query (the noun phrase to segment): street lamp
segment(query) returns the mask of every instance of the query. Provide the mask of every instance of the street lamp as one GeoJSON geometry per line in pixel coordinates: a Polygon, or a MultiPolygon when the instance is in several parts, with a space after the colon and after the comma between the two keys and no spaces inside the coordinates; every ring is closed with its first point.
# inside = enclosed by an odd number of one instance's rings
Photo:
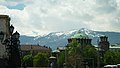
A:
{"type": "MultiPolygon", "coordinates": [[[[61,52],[57,49],[58,50],[54,50],[53,53],[54,54],[56,58],[56,62],[57,62],[59,58],[59,53],[61,52]]],[[[57,68],[59,68],[59,62],[57,65],[57,68]]]]}
{"type": "Polygon", "coordinates": [[[49,56],[50,63],[51,61],[50,66],[51,68],[55,68],[56,67],[55,62],[56,64],[56,60],[57,58],[53,56],[51,56],[50,58],[49,56]]]}
{"type": "Polygon", "coordinates": [[[14,28],[12,25],[9,27],[10,36],[11,37],[4,40],[2,39],[4,39],[4,35],[5,35],[1,30],[0,35],[0,39],[2,43],[3,40],[3,43],[1,44],[5,45],[6,50],[8,59],[8,68],[16,68],[20,66],[20,40],[19,39],[20,35],[17,31],[14,33],[13,34],[14,28]]]}
{"type": "Polygon", "coordinates": [[[13,34],[13,38],[18,39],[19,39],[20,35],[17,31],[13,34]]]}
{"type": "Polygon", "coordinates": [[[9,29],[11,36],[13,32],[14,30],[14,28],[12,24],[9,29]]]}

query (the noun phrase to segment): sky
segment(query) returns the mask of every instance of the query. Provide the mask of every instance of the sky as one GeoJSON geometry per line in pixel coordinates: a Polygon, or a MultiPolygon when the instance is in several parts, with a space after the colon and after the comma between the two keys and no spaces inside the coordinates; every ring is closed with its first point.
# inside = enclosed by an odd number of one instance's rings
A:
{"type": "Polygon", "coordinates": [[[86,28],[91,30],[100,31],[105,31],[120,32],[120,0],[0,0],[0,14],[2,14],[9,15],[11,18],[11,24],[13,24],[16,30],[22,35],[27,35],[31,36],[42,35],[52,32],[66,31],[76,29],[78,30],[82,28],[86,28]]]}

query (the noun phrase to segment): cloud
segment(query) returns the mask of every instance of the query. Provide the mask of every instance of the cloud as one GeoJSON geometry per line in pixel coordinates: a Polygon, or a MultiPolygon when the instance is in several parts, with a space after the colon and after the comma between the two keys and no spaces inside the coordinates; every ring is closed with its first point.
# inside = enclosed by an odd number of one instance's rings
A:
{"type": "Polygon", "coordinates": [[[117,3],[116,0],[104,0],[106,1],[100,0],[96,0],[96,3],[100,6],[96,8],[98,9],[95,9],[102,13],[110,13],[116,11],[118,6],[117,7],[117,3]]]}
{"type": "Polygon", "coordinates": [[[56,31],[65,31],[73,29],[87,28],[89,29],[103,31],[109,31],[120,32],[120,22],[119,24],[120,20],[120,7],[119,0],[75,0],[77,1],[71,0],[35,0],[37,1],[29,0],[22,0],[18,2],[17,0],[3,0],[0,4],[0,14],[6,14],[10,15],[11,19],[11,22],[20,33],[26,35],[36,35],[43,34],[56,31]],[[11,8],[7,7],[10,6],[11,8]],[[20,7],[21,6],[23,7],[20,7]]]}

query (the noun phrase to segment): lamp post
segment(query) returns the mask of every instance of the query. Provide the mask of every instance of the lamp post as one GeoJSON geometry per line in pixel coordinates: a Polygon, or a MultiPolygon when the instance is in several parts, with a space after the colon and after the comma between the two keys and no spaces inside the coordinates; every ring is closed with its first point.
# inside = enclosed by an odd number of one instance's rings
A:
{"type": "MultiPolygon", "coordinates": [[[[59,55],[60,51],[58,50],[54,50],[53,53],[55,54],[56,58],[56,63],[57,63],[59,59],[59,55]]],[[[56,64],[57,68],[59,68],[59,64],[60,63],[56,64]]]]}
{"type": "Polygon", "coordinates": [[[7,54],[7,55],[8,59],[7,57],[8,61],[8,68],[15,68],[19,67],[21,63],[20,60],[20,40],[19,39],[20,35],[17,31],[14,33],[13,34],[14,28],[12,25],[9,27],[10,36],[11,37],[4,40],[4,35],[5,35],[1,30],[0,35],[0,39],[2,44],[5,45],[6,50],[7,54]]]}
{"type": "Polygon", "coordinates": [[[50,57],[49,58],[51,62],[50,65],[51,68],[55,68],[55,63],[57,58],[53,56],[52,56],[50,57]]]}
{"type": "Polygon", "coordinates": [[[11,36],[14,30],[14,28],[12,24],[9,29],[10,33],[11,36]]]}

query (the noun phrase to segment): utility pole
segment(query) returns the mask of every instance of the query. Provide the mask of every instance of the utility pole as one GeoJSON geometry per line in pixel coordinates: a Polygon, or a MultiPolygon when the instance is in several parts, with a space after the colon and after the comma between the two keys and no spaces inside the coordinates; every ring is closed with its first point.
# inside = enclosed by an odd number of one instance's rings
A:
{"type": "Polygon", "coordinates": [[[67,47],[64,47],[65,53],[65,63],[63,64],[64,68],[67,68],[67,47]]]}
{"type": "Polygon", "coordinates": [[[100,68],[100,55],[99,50],[100,50],[98,45],[97,57],[97,61],[98,59],[97,64],[98,68],[100,68]]]}
{"type": "Polygon", "coordinates": [[[94,68],[94,59],[93,57],[92,62],[93,66],[92,67],[94,68]]]}
{"type": "Polygon", "coordinates": [[[77,59],[77,55],[76,48],[75,46],[75,57],[76,55],[75,60],[75,68],[76,68],[77,64],[76,59],[77,59]]]}
{"type": "Polygon", "coordinates": [[[99,54],[100,49],[99,42],[99,38],[97,41],[98,46],[97,55],[97,68],[100,68],[100,52],[99,54]]]}

